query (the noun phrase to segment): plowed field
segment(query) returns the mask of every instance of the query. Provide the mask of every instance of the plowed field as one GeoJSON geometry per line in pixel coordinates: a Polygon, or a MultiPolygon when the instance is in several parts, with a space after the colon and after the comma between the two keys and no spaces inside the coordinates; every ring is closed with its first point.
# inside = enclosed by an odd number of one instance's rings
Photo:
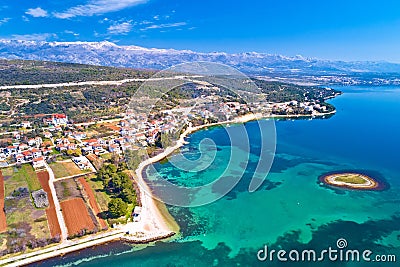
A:
{"type": "Polygon", "coordinates": [[[91,207],[99,222],[101,229],[107,229],[107,225],[105,221],[101,218],[100,219],[99,215],[101,212],[97,202],[93,191],[89,184],[87,182],[84,176],[78,179],[78,180],[82,185],[89,199],[89,203],[91,207]]]}
{"type": "Polygon", "coordinates": [[[50,230],[51,234],[52,237],[61,236],[61,231],[57,217],[56,211],[55,209],[54,202],[49,185],[49,175],[47,171],[43,171],[37,173],[38,178],[45,192],[47,193],[49,202],[49,206],[46,210],[46,213],[50,230]]]}
{"type": "Polygon", "coordinates": [[[64,201],[60,203],[63,214],[68,231],[68,235],[71,236],[77,235],[81,230],[91,231],[95,230],[95,224],[90,216],[83,199],[81,198],[75,198],[64,201]]]}

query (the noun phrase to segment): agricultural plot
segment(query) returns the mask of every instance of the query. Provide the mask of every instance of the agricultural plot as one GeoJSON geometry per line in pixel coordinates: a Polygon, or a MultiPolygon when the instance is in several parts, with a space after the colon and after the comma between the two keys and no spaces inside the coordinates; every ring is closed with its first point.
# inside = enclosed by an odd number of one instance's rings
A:
{"type": "Polygon", "coordinates": [[[102,181],[97,181],[93,179],[95,177],[93,176],[86,180],[92,189],[97,203],[98,203],[99,207],[101,212],[106,212],[108,209],[108,204],[111,200],[110,196],[105,193],[107,192],[104,192],[104,187],[102,183],[102,181]]]}
{"type": "Polygon", "coordinates": [[[85,178],[86,177],[82,177],[78,179],[79,182],[82,186],[86,196],[88,199],[90,205],[99,224],[101,229],[106,229],[108,228],[107,224],[103,218],[101,217],[101,213],[102,213],[96,200],[95,194],[90,186],[87,182],[85,178]]]}
{"type": "Polygon", "coordinates": [[[66,177],[78,175],[86,173],[85,172],[79,169],[76,165],[76,164],[71,161],[66,161],[68,162],[59,162],[51,163],[50,166],[54,173],[56,179],[66,177]]]}
{"type": "Polygon", "coordinates": [[[5,196],[11,195],[16,189],[24,187],[29,189],[30,193],[31,192],[38,190],[42,188],[35,171],[30,164],[24,164],[19,167],[10,167],[2,169],[3,175],[6,181],[5,186],[5,196]]]}
{"type": "Polygon", "coordinates": [[[74,179],[66,179],[61,181],[57,181],[54,183],[56,191],[57,196],[59,200],[60,201],[69,200],[67,199],[83,197],[82,196],[80,189],[78,185],[74,179]]]}
{"type": "Polygon", "coordinates": [[[47,194],[48,196],[49,206],[46,210],[46,214],[50,231],[52,237],[59,237],[61,234],[61,229],[58,221],[55,207],[54,202],[49,185],[49,175],[47,171],[41,171],[43,172],[38,172],[38,178],[44,190],[47,194]]]}
{"type": "Polygon", "coordinates": [[[48,223],[45,210],[35,208],[30,195],[31,190],[36,190],[42,188],[37,176],[30,165],[25,164],[18,168],[7,168],[2,170],[3,174],[0,179],[4,182],[4,187],[0,184],[0,189],[6,189],[1,191],[0,195],[3,194],[0,199],[4,201],[4,211],[5,219],[0,213],[2,225],[6,227],[4,232],[0,235],[0,244],[2,244],[0,254],[23,251],[29,248],[33,248],[46,245],[52,242],[48,223]]]}
{"type": "Polygon", "coordinates": [[[60,202],[61,207],[65,220],[66,225],[68,230],[68,234],[70,238],[77,236],[81,236],[85,234],[97,231],[97,227],[96,227],[94,222],[95,218],[89,211],[84,202],[83,198],[75,198],[60,202]]]}

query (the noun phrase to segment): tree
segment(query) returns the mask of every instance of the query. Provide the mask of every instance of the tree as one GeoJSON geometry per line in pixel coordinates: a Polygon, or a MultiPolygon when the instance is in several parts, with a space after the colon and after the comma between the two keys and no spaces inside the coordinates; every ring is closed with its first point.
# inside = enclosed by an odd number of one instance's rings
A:
{"type": "Polygon", "coordinates": [[[74,156],[78,156],[76,157],[82,156],[82,152],[80,148],[76,149],[74,152],[74,156]]]}
{"type": "Polygon", "coordinates": [[[127,163],[124,161],[122,162],[120,162],[120,164],[118,166],[117,172],[123,172],[123,171],[128,169],[127,163]]]}
{"type": "Polygon", "coordinates": [[[115,165],[111,164],[107,165],[106,169],[108,172],[109,173],[115,173],[117,171],[117,167],[115,165]]]}
{"type": "Polygon", "coordinates": [[[109,212],[112,218],[117,218],[122,216],[126,214],[128,206],[121,198],[114,198],[109,202],[108,207],[109,212]]]}
{"type": "Polygon", "coordinates": [[[121,176],[115,173],[113,173],[109,182],[109,191],[111,191],[116,194],[120,193],[122,186],[122,181],[121,176]]]}
{"type": "Polygon", "coordinates": [[[112,153],[111,159],[111,163],[117,167],[118,167],[120,160],[120,156],[116,153],[112,153]]]}
{"type": "Polygon", "coordinates": [[[132,189],[124,188],[121,193],[120,195],[122,199],[126,202],[136,205],[136,196],[135,192],[133,188],[132,189]]]}

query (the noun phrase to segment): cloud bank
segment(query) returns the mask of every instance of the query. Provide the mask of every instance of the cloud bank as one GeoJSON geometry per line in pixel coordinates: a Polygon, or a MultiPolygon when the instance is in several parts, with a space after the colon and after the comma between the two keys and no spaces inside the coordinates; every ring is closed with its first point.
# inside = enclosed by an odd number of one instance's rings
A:
{"type": "Polygon", "coordinates": [[[104,14],[106,13],[118,11],[147,2],[149,0],[92,0],[87,3],[83,5],[79,5],[68,9],[62,12],[57,12],[53,14],[56,18],[63,19],[67,19],[80,16],[91,16],[104,14]]]}
{"type": "Polygon", "coordinates": [[[131,22],[132,21],[127,21],[129,22],[125,22],[118,24],[109,26],[107,30],[108,33],[114,35],[122,34],[126,34],[130,32],[131,31],[133,26],[131,22]]]}

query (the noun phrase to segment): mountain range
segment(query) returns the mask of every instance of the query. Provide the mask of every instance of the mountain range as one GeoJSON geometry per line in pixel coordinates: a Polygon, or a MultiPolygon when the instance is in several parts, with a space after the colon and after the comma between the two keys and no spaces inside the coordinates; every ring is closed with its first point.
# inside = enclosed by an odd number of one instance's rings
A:
{"type": "Polygon", "coordinates": [[[273,74],[296,75],[360,75],[368,73],[391,73],[400,74],[400,64],[378,61],[363,61],[351,62],[322,60],[314,58],[307,58],[300,56],[290,57],[279,55],[252,52],[240,53],[230,53],[219,52],[203,53],[187,50],[145,48],[137,46],[121,46],[108,41],[96,42],[56,42],[13,40],[0,40],[0,58],[11,59],[42,60],[119,67],[126,67],[146,69],[162,69],[185,62],[204,61],[210,61],[230,65],[248,74],[265,75],[273,74]]]}

